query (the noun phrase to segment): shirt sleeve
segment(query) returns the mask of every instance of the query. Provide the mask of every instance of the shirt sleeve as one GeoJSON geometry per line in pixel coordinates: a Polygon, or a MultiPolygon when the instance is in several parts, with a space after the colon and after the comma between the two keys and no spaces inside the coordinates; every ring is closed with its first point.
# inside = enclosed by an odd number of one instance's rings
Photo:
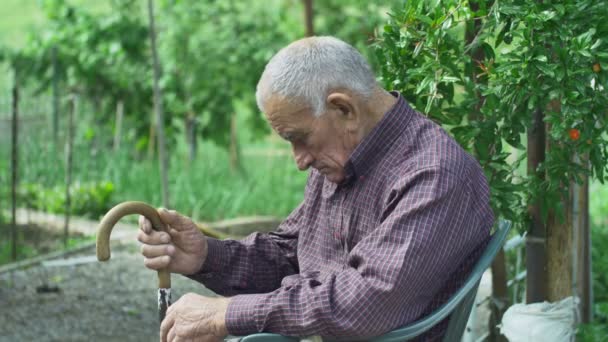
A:
{"type": "Polygon", "coordinates": [[[476,208],[474,186],[446,170],[435,168],[429,168],[414,172],[407,180],[397,184],[386,203],[382,222],[348,253],[343,270],[335,273],[301,277],[269,293],[240,295],[232,298],[227,311],[226,320],[228,331],[233,335],[244,335],[264,331],[291,336],[321,335],[327,337],[367,337],[376,336],[411,322],[421,316],[451,275],[473,250],[488,240],[492,219],[484,209],[476,208]]]}
{"type": "Polygon", "coordinates": [[[272,291],[279,287],[282,278],[298,272],[297,255],[297,242],[299,226],[304,214],[304,201],[281,223],[276,232],[266,233],[253,233],[242,240],[221,240],[208,238],[208,255],[201,270],[195,274],[187,276],[201,283],[213,291],[221,295],[227,296],[239,293],[256,293],[272,291]]]}

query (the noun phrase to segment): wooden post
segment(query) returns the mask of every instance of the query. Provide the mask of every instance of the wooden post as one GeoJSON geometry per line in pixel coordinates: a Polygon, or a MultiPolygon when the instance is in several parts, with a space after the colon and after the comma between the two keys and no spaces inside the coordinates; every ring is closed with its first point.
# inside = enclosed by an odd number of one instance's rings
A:
{"type": "MultiPolygon", "coordinates": [[[[592,305],[593,304],[592,295],[591,262],[590,247],[589,214],[589,195],[588,191],[589,181],[588,175],[582,175],[582,184],[572,183],[572,203],[571,207],[572,213],[573,243],[574,250],[573,253],[573,292],[580,300],[579,305],[580,323],[591,323],[593,314],[592,305]]],[[[588,155],[579,155],[575,155],[574,161],[587,170],[590,168],[588,155]]]]}
{"type": "Polygon", "coordinates": [[[119,150],[121,141],[122,129],[122,124],[124,113],[124,104],[122,100],[118,100],[116,110],[116,115],[115,132],[114,139],[113,148],[115,152],[119,150]]]}
{"type": "Polygon", "coordinates": [[[314,32],[313,21],[314,17],[313,6],[313,0],[303,0],[304,3],[305,13],[306,37],[309,37],[314,36],[314,32]]]}
{"type": "MultiPolygon", "coordinates": [[[[577,224],[578,228],[577,255],[577,265],[576,269],[577,285],[577,294],[581,300],[580,305],[581,323],[590,323],[593,319],[593,296],[591,270],[592,270],[591,245],[591,234],[589,224],[589,176],[583,175],[583,184],[574,189],[578,192],[578,220],[577,224]]],[[[588,155],[583,158],[583,164],[585,168],[589,169],[589,164],[588,155]]]]}
{"type": "Polygon", "coordinates": [[[156,140],[157,142],[156,133],[156,126],[155,113],[153,110],[151,117],[150,116],[149,134],[147,150],[147,155],[148,159],[153,159],[155,155],[156,151],[156,140]]]}
{"type": "MultiPolygon", "coordinates": [[[[537,202],[528,208],[529,215],[531,219],[526,242],[526,268],[527,272],[526,281],[526,302],[529,303],[541,302],[548,298],[546,288],[547,281],[546,272],[546,230],[541,215],[540,206],[537,202]]],[[[533,114],[532,126],[527,133],[528,146],[527,153],[527,160],[528,174],[537,174],[537,169],[540,164],[545,161],[545,125],[543,121],[543,111],[539,107],[533,114]]],[[[541,179],[545,179],[542,174],[538,174],[541,179]]]]}
{"type": "Polygon", "coordinates": [[[16,210],[18,179],[18,118],[19,100],[18,75],[15,69],[14,76],[14,80],[12,92],[12,117],[11,132],[12,140],[11,147],[12,145],[11,154],[11,257],[14,262],[17,258],[18,236],[16,217],[16,210]]]}
{"type": "Polygon", "coordinates": [[[76,110],[76,95],[72,94],[69,98],[69,102],[66,138],[65,149],[65,181],[66,185],[65,190],[65,208],[63,240],[65,249],[68,249],[69,231],[69,227],[71,212],[71,195],[70,191],[71,187],[72,170],[73,158],[72,159],[74,128],[74,114],[76,110]]]}
{"type": "MultiPolygon", "coordinates": [[[[59,139],[59,107],[60,109],[59,100],[60,95],[59,92],[59,74],[57,56],[57,47],[52,47],[52,70],[53,74],[52,81],[52,94],[53,100],[52,115],[52,119],[53,139],[54,145],[58,147],[59,139]]],[[[57,150],[55,147],[55,151],[57,150]]]]}
{"type": "Polygon", "coordinates": [[[156,44],[156,36],[154,16],[154,7],[153,0],[148,0],[148,7],[150,34],[154,74],[154,108],[156,115],[157,138],[159,157],[159,165],[161,176],[162,199],[164,208],[170,208],[168,184],[168,158],[166,150],[166,144],[164,132],[164,121],[162,95],[159,83],[162,72],[160,66],[156,44]]]}
{"type": "Polygon", "coordinates": [[[196,157],[197,149],[197,122],[195,114],[191,111],[188,111],[185,121],[186,136],[188,148],[189,162],[192,163],[196,157]]]}

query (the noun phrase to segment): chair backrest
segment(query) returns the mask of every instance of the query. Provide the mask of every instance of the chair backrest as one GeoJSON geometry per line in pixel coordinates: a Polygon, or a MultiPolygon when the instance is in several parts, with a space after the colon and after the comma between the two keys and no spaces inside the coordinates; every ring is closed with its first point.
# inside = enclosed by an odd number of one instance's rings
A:
{"type": "Polygon", "coordinates": [[[451,314],[450,320],[444,337],[444,341],[459,341],[462,336],[474,301],[481,277],[485,271],[490,266],[492,262],[504,243],[511,227],[511,221],[500,220],[496,231],[492,237],[484,252],[461,288],[444,304],[430,315],[405,327],[394,330],[384,335],[375,338],[369,341],[378,342],[391,342],[402,341],[414,338],[429,330],[451,314]]]}
{"type": "MultiPolygon", "coordinates": [[[[424,333],[432,328],[442,321],[451,314],[446,333],[444,337],[444,341],[449,342],[459,341],[462,336],[474,301],[481,277],[485,271],[491,264],[493,260],[502,247],[505,241],[511,226],[511,222],[504,220],[500,220],[496,231],[492,237],[484,252],[463,285],[449,300],[430,315],[405,327],[394,330],[384,335],[368,340],[374,342],[397,342],[412,339],[424,333]]],[[[275,334],[263,333],[246,336],[240,339],[241,342],[283,342],[298,341],[299,339],[275,334]]]]}

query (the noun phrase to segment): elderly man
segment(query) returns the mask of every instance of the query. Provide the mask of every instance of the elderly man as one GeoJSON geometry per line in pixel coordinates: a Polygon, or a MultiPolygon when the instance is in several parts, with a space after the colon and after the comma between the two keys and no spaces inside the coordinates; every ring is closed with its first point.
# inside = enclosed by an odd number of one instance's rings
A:
{"type": "MultiPolygon", "coordinates": [[[[257,102],[275,132],[291,144],[299,170],[310,170],[303,201],[273,233],[255,233],[242,240],[218,240],[204,237],[191,220],[173,211],[160,210],[161,217],[171,227],[170,234],[152,231],[149,222],[141,218],[139,238],[147,267],[155,270],[168,267],[171,272],[186,275],[225,297],[209,298],[193,294],[184,295],[170,309],[161,326],[161,339],[169,341],[198,340],[218,341],[227,335],[243,335],[264,331],[286,335],[364,338],[382,334],[420,318],[442,304],[462,283],[488,241],[493,219],[487,182],[478,163],[437,125],[411,108],[399,93],[386,91],[379,86],[369,65],[351,45],[332,37],[311,37],[294,42],[277,53],[268,63],[257,87],[257,102]]],[[[445,322],[421,337],[426,340],[440,338],[446,327],[445,322]]]]}

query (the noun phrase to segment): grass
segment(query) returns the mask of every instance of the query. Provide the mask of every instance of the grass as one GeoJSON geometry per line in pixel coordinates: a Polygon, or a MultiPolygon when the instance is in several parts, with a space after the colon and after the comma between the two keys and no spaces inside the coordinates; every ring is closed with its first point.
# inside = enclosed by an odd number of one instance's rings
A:
{"type": "MultiPolygon", "coordinates": [[[[261,156],[250,156],[245,154],[242,160],[244,173],[232,171],[229,166],[229,159],[226,151],[210,143],[202,143],[196,160],[191,163],[186,159],[185,147],[179,145],[172,151],[169,175],[171,207],[200,220],[215,220],[247,215],[262,215],[285,216],[302,200],[303,190],[307,175],[303,172],[299,172],[289,154],[261,156]]],[[[162,203],[158,165],[157,160],[141,159],[134,155],[130,146],[117,152],[103,151],[93,157],[87,142],[75,145],[74,154],[73,182],[87,183],[108,181],[113,183],[115,190],[113,201],[140,200],[159,207],[162,203]]],[[[44,139],[29,136],[24,138],[20,147],[20,171],[19,178],[21,183],[37,183],[47,187],[63,186],[65,179],[65,166],[63,160],[63,149],[56,150],[44,139]]],[[[0,169],[9,170],[10,164],[8,150],[3,148],[0,152],[0,169]]],[[[0,176],[0,183],[9,184],[8,172],[3,172],[0,176]]]]}

